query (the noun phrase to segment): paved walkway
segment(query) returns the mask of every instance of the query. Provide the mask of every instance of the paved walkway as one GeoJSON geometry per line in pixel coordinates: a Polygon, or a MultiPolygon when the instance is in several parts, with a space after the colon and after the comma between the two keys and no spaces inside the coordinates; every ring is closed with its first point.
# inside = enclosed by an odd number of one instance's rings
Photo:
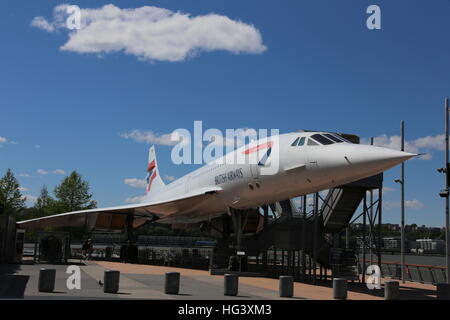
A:
{"type": "MultiPolygon", "coordinates": [[[[67,265],[51,265],[37,264],[0,266],[0,298],[51,299],[175,299],[216,300],[281,299],[278,295],[278,280],[258,277],[239,277],[239,292],[237,297],[223,296],[223,276],[213,276],[207,271],[179,268],[108,262],[99,262],[90,261],[85,264],[80,265],[81,275],[81,290],[68,290],[66,284],[69,274],[66,273],[67,265]],[[57,269],[55,289],[54,293],[42,293],[38,291],[38,278],[40,268],[52,268],[57,269]],[[98,281],[103,279],[104,270],[117,270],[121,271],[119,294],[113,294],[103,293],[103,287],[99,285],[98,281]],[[173,271],[181,272],[180,295],[165,295],[164,290],[164,273],[173,271]]],[[[331,280],[314,285],[302,283],[294,283],[294,298],[283,298],[288,300],[311,299],[327,300],[332,299],[332,293],[331,280]]],[[[435,299],[435,286],[415,283],[407,283],[400,286],[401,290],[400,295],[402,299],[435,299]]],[[[383,290],[369,290],[363,285],[356,283],[349,283],[348,299],[355,300],[382,300],[384,296],[383,290]]]]}

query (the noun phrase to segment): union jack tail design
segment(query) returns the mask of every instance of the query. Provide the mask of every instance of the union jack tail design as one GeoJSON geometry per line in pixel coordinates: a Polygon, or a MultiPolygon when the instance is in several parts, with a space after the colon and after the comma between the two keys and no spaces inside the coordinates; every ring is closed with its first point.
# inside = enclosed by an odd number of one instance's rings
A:
{"type": "Polygon", "coordinates": [[[146,190],[148,195],[155,193],[156,191],[165,185],[159,174],[157,163],[156,155],[154,146],[151,146],[149,150],[149,158],[148,162],[146,179],[147,185],[146,190]]]}

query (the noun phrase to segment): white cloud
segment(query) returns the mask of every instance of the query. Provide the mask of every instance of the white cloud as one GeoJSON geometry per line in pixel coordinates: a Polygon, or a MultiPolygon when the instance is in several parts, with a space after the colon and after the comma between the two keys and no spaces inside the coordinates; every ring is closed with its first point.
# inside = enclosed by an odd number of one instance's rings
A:
{"type": "Polygon", "coordinates": [[[44,17],[40,16],[33,18],[32,22],[31,23],[32,26],[46,31],[48,32],[52,32],[55,31],[55,26],[51,23],[48,22],[44,17]]]}
{"type": "Polygon", "coordinates": [[[146,196],[144,195],[142,196],[130,197],[125,200],[125,202],[130,203],[138,203],[142,202],[145,198],[146,196]]]}
{"type": "Polygon", "coordinates": [[[420,201],[416,199],[412,199],[414,200],[405,200],[405,206],[406,208],[417,209],[421,209],[425,207],[423,203],[420,201]]]}
{"type": "Polygon", "coordinates": [[[124,183],[132,187],[139,188],[146,188],[147,183],[145,179],[130,178],[126,178],[125,180],[124,178],[124,183]]]}
{"type": "Polygon", "coordinates": [[[37,169],[37,173],[43,175],[45,175],[49,173],[49,172],[43,169],[37,169]]]}
{"type": "Polygon", "coordinates": [[[445,136],[443,133],[442,135],[430,136],[428,136],[414,140],[414,144],[419,148],[423,148],[426,149],[444,151],[445,149],[445,136]]]}
{"type": "Polygon", "coordinates": [[[132,131],[119,135],[123,138],[128,139],[132,139],[137,142],[141,142],[150,144],[163,145],[169,146],[174,145],[178,143],[178,141],[172,141],[171,139],[172,133],[159,135],[151,131],[132,130],[132,131]]]}
{"type": "Polygon", "coordinates": [[[30,175],[26,173],[20,173],[19,176],[22,177],[30,177],[30,175]]]}
{"type": "Polygon", "coordinates": [[[28,191],[28,188],[24,187],[19,187],[19,190],[22,191],[28,191]]]}
{"type": "MultiPolygon", "coordinates": [[[[425,206],[422,202],[416,199],[411,199],[413,200],[405,200],[405,208],[416,210],[424,208],[425,206]]],[[[401,205],[400,201],[384,201],[383,204],[384,206],[387,210],[401,207],[401,205]]]]}
{"type": "Polygon", "coordinates": [[[383,195],[386,193],[392,192],[396,190],[393,188],[388,187],[384,186],[383,185],[382,192],[383,195]]]}
{"type": "Polygon", "coordinates": [[[57,169],[52,172],[55,174],[64,175],[66,174],[65,170],[61,169],[57,169]]]}
{"type": "MultiPolygon", "coordinates": [[[[432,158],[432,156],[430,152],[435,150],[440,151],[445,150],[445,135],[441,134],[443,135],[428,136],[420,138],[413,140],[405,140],[405,151],[413,153],[421,153],[428,152],[419,158],[423,160],[428,160],[432,158]]],[[[399,135],[389,136],[384,134],[374,138],[374,145],[388,148],[392,149],[401,150],[401,138],[399,135]]],[[[370,139],[361,139],[361,144],[370,144],[370,139]]]]}
{"type": "MultiPolygon", "coordinates": [[[[203,51],[206,52],[218,50],[224,50],[236,54],[244,53],[259,54],[266,50],[260,32],[252,25],[220,15],[214,13],[193,17],[189,13],[175,12],[167,9],[150,6],[145,6],[137,8],[122,9],[112,4],[108,4],[100,8],[81,10],[81,29],[70,32],[66,43],[59,48],[63,51],[70,51],[80,53],[89,53],[102,54],[116,52],[122,52],[136,56],[139,60],[151,61],[182,61],[203,51]]],[[[32,22],[32,26],[51,32],[61,29],[65,29],[66,5],[62,5],[54,8],[52,23],[42,17],[35,17],[32,22]]]]}
{"type": "Polygon", "coordinates": [[[6,143],[9,141],[4,137],[0,136],[0,143],[6,143]]]}
{"type": "Polygon", "coordinates": [[[166,180],[170,182],[176,180],[176,177],[168,175],[165,175],[164,177],[166,180]]]}

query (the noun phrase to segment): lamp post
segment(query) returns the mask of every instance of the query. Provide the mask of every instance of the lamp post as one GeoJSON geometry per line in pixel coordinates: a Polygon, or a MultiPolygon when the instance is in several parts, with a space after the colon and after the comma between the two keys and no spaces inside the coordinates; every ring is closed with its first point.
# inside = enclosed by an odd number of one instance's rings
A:
{"type": "Polygon", "coordinates": [[[447,279],[447,283],[450,284],[450,239],[449,224],[450,226],[449,219],[449,193],[448,195],[449,189],[449,100],[447,97],[445,100],[445,137],[446,145],[445,166],[446,170],[445,171],[446,175],[445,184],[445,188],[447,195],[445,199],[446,207],[445,211],[446,241],[446,255],[447,279]]]}
{"type": "Polygon", "coordinates": [[[445,189],[438,194],[445,199],[445,228],[446,250],[446,280],[447,284],[450,284],[450,249],[449,214],[449,182],[450,178],[449,173],[449,127],[449,100],[447,97],[445,100],[445,167],[438,169],[438,172],[445,173],[445,189]]]}
{"type": "MultiPolygon", "coordinates": [[[[401,167],[401,179],[396,179],[395,182],[400,183],[401,187],[401,277],[402,283],[405,283],[404,271],[405,263],[405,258],[404,254],[405,246],[404,248],[405,240],[405,200],[404,195],[405,177],[404,162],[402,162],[401,167]]],[[[401,151],[404,151],[404,121],[401,121],[401,151]]]]}

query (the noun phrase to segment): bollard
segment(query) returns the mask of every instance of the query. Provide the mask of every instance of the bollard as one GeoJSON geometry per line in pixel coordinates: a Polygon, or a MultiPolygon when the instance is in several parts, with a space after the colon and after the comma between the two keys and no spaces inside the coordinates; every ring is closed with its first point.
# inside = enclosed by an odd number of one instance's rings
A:
{"type": "Polygon", "coordinates": [[[104,293],[117,293],[119,289],[120,271],[111,270],[107,270],[105,271],[104,272],[104,293]]]}
{"type": "Polygon", "coordinates": [[[279,279],[279,293],[280,297],[292,297],[293,295],[294,288],[293,281],[293,277],[291,276],[280,276],[279,279]]]}
{"type": "Polygon", "coordinates": [[[334,278],[333,281],[333,297],[336,299],[346,299],[347,297],[347,279],[343,278],[334,278]]]}
{"type": "Polygon", "coordinates": [[[238,277],[237,275],[229,274],[225,274],[224,277],[224,295],[232,296],[236,296],[238,292],[238,277]]]}
{"type": "Polygon", "coordinates": [[[399,298],[399,282],[397,281],[389,280],[384,282],[384,294],[385,300],[398,300],[399,298]]]}
{"type": "Polygon", "coordinates": [[[56,270],[54,269],[49,269],[41,268],[39,273],[38,290],[40,292],[51,292],[53,291],[55,286],[55,282],[56,270]]]}
{"type": "Polygon", "coordinates": [[[165,293],[168,294],[177,294],[179,293],[180,279],[180,273],[176,272],[167,272],[165,275],[165,293]]]}
{"type": "Polygon", "coordinates": [[[450,284],[444,283],[437,283],[436,287],[437,293],[437,299],[440,300],[450,300],[450,284]]]}

